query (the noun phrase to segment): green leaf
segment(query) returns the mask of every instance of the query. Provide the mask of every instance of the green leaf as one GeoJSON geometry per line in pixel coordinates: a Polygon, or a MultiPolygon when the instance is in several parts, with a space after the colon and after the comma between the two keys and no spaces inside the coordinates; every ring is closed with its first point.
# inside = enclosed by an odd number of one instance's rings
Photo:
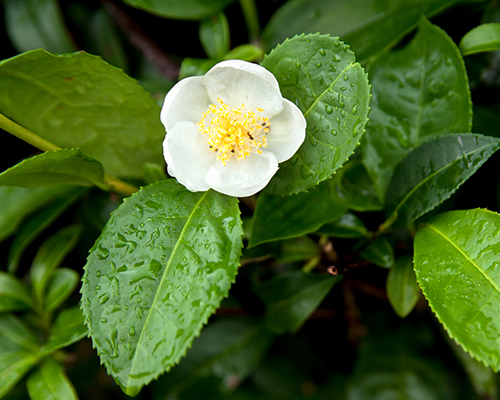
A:
{"type": "Polygon", "coordinates": [[[406,317],[413,309],[419,299],[420,289],[417,283],[411,256],[404,256],[397,259],[394,265],[389,272],[387,282],[387,292],[388,298],[396,313],[396,314],[402,318],[406,317]]]}
{"type": "Polygon", "coordinates": [[[73,190],[67,192],[46,207],[29,218],[21,224],[17,233],[10,247],[8,259],[8,271],[14,273],[17,269],[25,250],[38,236],[42,232],[53,222],[70,206],[82,196],[87,191],[84,188],[74,187],[73,190]]]}
{"type": "Polygon", "coordinates": [[[286,40],[265,57],[262,65],[273,73],[278,80],[282,94],[298,106],[304,114],[307,124],[305,141],[293,157],[281,165],[279,170],[268,185],[268,190],[274,194],[285,195],[304,191],[331,177],[349,158],[361,139],[367,119],[370,98],[368,81],[363,69],[356,61],[354,54],[347,45],[335,38],[317,35],[298,36],[286,40]]]}
{"type": "Polygon", "coordinates": [[[31,400],[77,400],[78,397],[73,386],[65,374],[63,366],[54,359],[47,358],[35,372],[30,375],[27,381],[27,387],[31,400]]]}
{"type": "Polygon", "coordinates": [[[31,308],[33,304],[28,288],[17,278],[15,276],[5,272],[0,271],[0,312],[18,311],[31,308]]]}
{"type": "Polygon", "coordinates": [[[100,161],[108,172],[123,177],[140,177],[142,164],[147,161],[163,164],[161,143],[165,135],[165,130],[159,119],[160,108],[156,103],[136,82],[118,69],[108,64],[98,57],[82,52],[66,55],[56,56],[41,50],[35,50],[0,62],[0,87],[6,88],[0,92],[0,112],[39,136],[63,148],[78,147],[86,155],[100,161]]]}
{"type": "Polygon", "coordinates": [[[236,47],[228,52],[223,58],[225,60],[237,59],[247,61],[257,61],[261,60],[264,55],[264,51],[260,47],[250,44],[245,44],[236,47]]]}
{"type": "Polygon", "coordinates": [[[97,160],[84,156],[82,152],[78,149],[64,149],[42,153],[23,161],[0,174],[0,186],[9,186],[34,187],[62,184],[84,186],[89,186],[96,185],[101,187],[106,186],[103,180],[104,176],[104,171],[102,166],[97,160]]]}
{"type": "Polygon", "coordinates": [[[128,395],[138,394],[139,389],[178,362],[229,289],[236,276],[242,244],[242,230],[237,199],[210,190],[204,193],[192,193],[174,180],[170,179],[147,186],[129,198],[115,211],[92,250],[85,268],[82,291],[83,310],[90,333],[103,363],[128,395]]]}
{"type": "Polygon", "coordinates": [[[124,2],[131,6],[141,9],[156,15],[168,18],[188,20],[198,20],[212,15],[222,10],[227,6],[236,0],[185,0],[181,1],[175,0],[124,0],[124,2]]]}
{"type": "Polygon", "coordinates": [[[50,312],[54,310],[62,304],[71,294],[75,289],[80,279],[79,275],[76,271],[66,268],[62,268],[55,271],[51,280],[48,285],[45,300],[45,309],[50,312]]]}
{"type": "Polygon", "coordinates": [[[4,396],[29,370],[29,369],[39,361],[39,355],[37,354],[39,346],[34,334],[19,318],[9,314],[0,314],[0,398],[4,396]]]}
{"type": "Polygon", "coordinates": [[[32,188],[12,187],[0,187],[0,210],[3,210],[0,214],[0,242],[15,232],[20,223],[31,213],[49,204],[59,198],[66,196],[68,192],[73,191],[74,187],[69,186],[45,187],[30,189],[32,188]]]}
{"type": "Polygon", "coordinates": [[[304,261],[308,260],[319,255],[321,250],[317,242],[306,236],[280,241],[281,247],[274,255],[277,263],[290,263],[304,261]]]}
{"type": "Polygon", "coordinates": [[[476,27],[467,33],[462,39],[459,46],[463,56],[465,56],[477,53],[498,50],[500,49],[500,23],[487,23],[476,27]]]}
{"type": "Polygon", "coordinates": [[[307,274],[300,271],[290,271],[281,274],[256,286],[255,291],[262,300],[266,306],[266,318],[269,329],[278,334],[283,334],[287,332],[296,332],[319,305],[324,298],[330,291],[334,284],[341,280],[341,277],[336,277],[326,274],[307,274]]]}
{"type": "Polygon", "coordinates": [[[500,148],[500,139],[474,134],[450,134],[430,139],[411,151],[396,167],[387,191],[386,200],[386,215],[398,219],[396,226],[402,226],[416,219],[434,208],[448,198],[472,175],[485,163],[488,158],[500,148]]]}
{"type": "Polygon", "coordinates": [[[60,264],[67,254],[74,248],[80,237],[82,230],[79,225],[74,225],[63,228],[44,242],[38,251],[34,259],[30,272],[30,277],[35,297],[38,302],[42,302],[44,298],[44,294],[46,286],[54,271],[60,264]]]}
{"type": "Polygon", "coordinates": [[[451,133],[471,132],[472,110],[467,76],[463,60],[457,47],[443,30],[422,19],[417,34],[407,46],[402,49],[394,51],[374,61],[369,70],[373,93],[369,123],[362,147],[363,161],[374,183],[380,198],[383,199],[395,167],[403,159],[406,154],[430,137],[451,133]]]}
{"type": "Polygon", "coordinates": [[[201,22],[199,30],[200,41],[208,57],[210,58],[219,60],[223,58],[225,54],[229,51],[230,43],[230,38],[229,25],[225,14],[221,12],[222,13],[215,14],[201,22]]]}
{"type": "Polygon", "coordinates": [[[357,56],[358,60],[364,61],[396,43],[407,33],[413,30],[422,14],[430,17],[459,2],[455,0],[396,0],[382,4],[377,0],[338,0],[334,1],[326,0],[290,0],[275,13],[264,30],[263,39],[267,49],[271,49],[283,40],[296,34],[321,32],[341,37],[345,42],[351,45],[357,56]]]}
{"type": "Polygon", "coordinates": [[[31,50],[42,48],[48,51],[56,53],[69,53],[77,50],[69,32],[64,23],[64,19],[58,1],[54,0],[4,0],[6,29],[13,44],[19,52],[25,52],[31,50]]]}
{"type": "Polygon", "coordinates": [[[217,65],[217,60],[210,59],[206,59],[192,58],[186,57],[182,62],[180,69],[179,75],[179,79],[183,79],[190,76],[198,76],[203,75],[209,71],[216,63],[217,65]]]}
{"type": "Polygon", "coordinates": [[[81,311],[78,307],[72,307],[64,310],[58,315],[52,327],[48,340],[40,349],[40,354],[44,355],[44,356],[52,353],[57,350],[68,346],[80,340],[88,335],[88,330],[84,322],[84,318],[81,311]]]}
{"type": "Polygon", "coordinates": [[[154,183],[161,180],[167,179],[168,177],[163,166],[159,165],[155,163],[145,163],[142,170],[142,174],[146,183],[149,184],[154,183]]]}
{"type": "Polygon", "coordinates": [[[250,248],[262,243],[301,236],[314,232],[325,223],[335,221],[345,213],[346,209],[336,194],[332,181],[328,180],[307,192],[293,195],[286,197],[271,195],[264,193],[260,194],[257,201],[253,218],[252,233],[248,247],[250,248]]]}
{"type": "Polygon", "coordinates": [[[500,250],[500,238],[497,233],[500,228],[500,215],[486,210],[476,209],[472,210],[446,212],[430,220],[422,229],[418,230],[415,239],[415,248],[414,263],[418,282],[432,309],[450,336],[475,358],[490,366],[497,372],[500,368],[500,347],[498,340],[500,333],[500,315],[497,310],[500,299],[500,274],[497,267],[498,261],[497,255],[500,250]]]}
{"type": "Polygon", "coordinates": [[[368,233],[367,229],[361,220],[356,216],[354,214],[346,213],[338,220],[334,222],[323,225],[316,233],[326,234],[333,237],[344,238],[361,238],[365,237],[368,233]]]}
{"type": "Polygon", "coordinates": [[[384,237],[380,237],[375,240],[368,243],[360,252],[360,256],[365,260],[369,261],[378,266],[386,268],[391,268],[394,264],[394,252],[392,246],[384,237]]]}

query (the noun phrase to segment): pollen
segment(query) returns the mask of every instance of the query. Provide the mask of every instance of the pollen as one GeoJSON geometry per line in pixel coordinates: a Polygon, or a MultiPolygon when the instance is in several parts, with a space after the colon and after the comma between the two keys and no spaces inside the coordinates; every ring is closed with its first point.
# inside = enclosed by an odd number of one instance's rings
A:
{"type": "Polygon", "coordinates": [[[270,130],[270,123],[269,118],[261,116],[265,109],[256,107],[256,111],[247,111],[243,103],[240,108],[230,108],[224,103],[222,99],[218,98],[217,101],[218,105],[211,104],[206,112],[204,112],[198,126],[200,132],[207,136],[208,145],[211,151],[216,152],[216,157],[225,167],[230,159],[242,160],[254,153],[261,154],[262,152],[261,148],[267,147],[267,135],[270,130]]]}

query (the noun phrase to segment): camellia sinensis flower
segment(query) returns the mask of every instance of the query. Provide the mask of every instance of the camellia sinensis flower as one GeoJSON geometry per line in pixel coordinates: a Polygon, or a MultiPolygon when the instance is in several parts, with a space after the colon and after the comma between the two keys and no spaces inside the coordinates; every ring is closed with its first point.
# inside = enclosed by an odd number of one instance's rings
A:
{"type": "Polygon", "coordinates": [[[231,196],[243,197],[252,195],[264,188],[278,169],[278,163],[288,160],[298,149],[305,139],[306,120],[298,107],[281,96],[277,80],[269,71],[259,65],[237,60],[230,60],[219,63],[203,76],[186,78],[177,83],[167,94],[161,113],[161,120],[167,131],[163,146],[169,174],[191,191],[205,191],[210,188],[231,196]]]}

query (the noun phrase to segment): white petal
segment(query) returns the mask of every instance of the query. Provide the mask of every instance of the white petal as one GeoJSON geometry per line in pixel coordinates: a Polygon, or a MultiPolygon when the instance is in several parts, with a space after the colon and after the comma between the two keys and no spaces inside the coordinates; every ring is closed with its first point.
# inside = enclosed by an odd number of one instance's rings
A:
{"type": "Polygon", "coordinates": [[[193,192],[200,191],[205,191],[209,189],[208,185],[205,181],[205,177],[210,167],[216,161],[216,156],[214,152],[210,151],[206,137],[199,131],[197,125],[192,122],[181,122],[176,124],[169,130],[163,143],[164,155],[168,168],[168,173],[175,178],[189,190],[193,192]]]}
{"type": "Polygon", "coordinates": [[[183,121],[189,121],[198,123],[202,117],[202,113],[206,111],[211,103],[207,90],[203,83],[204,77],[188,77],[178,82],[166,95],[161,112],[161,120],[164,125],[167,132],[177,123],[183,121]]]}
{"type": "Polygon", "coordinates": [[[220,161],[212,165],[207,174],[206,180],[210,187],[217,191],[230,196],[241,197],[251,196],[264,188],[278,169],[278,164],[275,157],[270,153],[264,153],[260,154],[252,154],[245,159],[239,161],[233,158],[224,167],[220,161]]]}
{"type": "Polygon", "coordinates": [[[270,130],[267,136],[267,147],[264,151],[273,153],[276,157],[279,163],[287,160],[293,156],[302,144],[305,138],[306,121],[302,113],[298,107],[287,99],[283,99],[283,110],[278,114],[273,117],[270,121],[271,125],[270,130]]]}
{"type": "Polygon", "coordinates": [[[255,64],[238,60],[228,60],[220,63],[213,67],[204,77],[204,81],[213,104],[216,104],[217,98],[221,98],[230,108],[239,108],[244,103],[246,110],[254,111],[258,107],[264,109],[263,116],[270,117],[278,113],[282,110],[282,98],[276,78],[265,68],[255,64]]]}

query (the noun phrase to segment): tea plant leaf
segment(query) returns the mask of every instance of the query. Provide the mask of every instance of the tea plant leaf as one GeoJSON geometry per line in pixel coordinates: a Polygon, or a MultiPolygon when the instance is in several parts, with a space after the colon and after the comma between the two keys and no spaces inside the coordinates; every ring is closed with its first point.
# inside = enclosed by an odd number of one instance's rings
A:
{"type": "Polygon", "coordinates": [[[264,55],[263,51],[260,47],[250,44],[245,44],[236,47],[228,52],[223,58],[225,60],[238,59],[246,61],[260,61],[264,55]]]}
{"type": "Polygon", "coordinates": [[[402,318],[406,317],[413,309],[419,298],[420,291],[413,268],[412,258],[409,256],[404,256],[397,259],[394,265],[389,272],[387,282],[387,292],[388,298],[396,313],[396,314],[402,318]]]}
{"type": "Polygon", "coordinates": [[[175,0],[124,0],[124,2],[131,6],[142,9],[150,13],[160,16],[168,18],[188,20],[196,20],[208,17],[220,11],[236,0],[185,0],[181,1],[175,0]]]}
{"type": "Polygon", "coordinates": [[[360,256],[364,259],[371,262],[376,265],[385,268],[389,268],[393,266],[395,261],[394,256],[394,252],[392,246],[384,237],[380,237],[375,240],[368,243],[360,252],[360,256]]]}
{"type": "Polygon", "coordinates": [[[50,312],[54,310],[62,304],[71,294],[75,289],[80,279],[79,274],[74,270],[66,268],[62,268],[55,271],[52,278],[48,284],[45,301],[45,309],[50,312]]]}
{"type": "Polygon", "coordinates": [[[201,43],[208,57],[214,59],[218,60],[222,59],[229,50],[230,46],[230,40],[229,25],[226,17],[224,13],[218,13],[204,20],[200,23],[199,34],[201,43]]]}
{"type": "Polygon", "coordinates": [[[448,198],[472,175],[500,148],[500,139],[474,134],[450,134],[430,139],[411,151],[397,166],[388,187],[385,203],[387,216],[393,215],[392,219],[399,218],[394,226],[399,227],[416,219],[434,208],[448,198]]]}
{"type": "Polygon", "coordinates": [[[430,137],[451,133],[471,132],[472,108],[467,76],[463,60],[457,47],[444,31],[422,18],[417,34],[407,46],[400,50],[396,50],[374,61],[369,70],[371,82],[373,86],[373,98],[371,104],[370,120],[362,146],[363,162],[374,183],[380,198],[384,198],[389,183],[396,165],[403,159],[406,154],[430,137]]]}
{"type": "Polygon", "coordinates": [[[155,183],[142,189],[124,202],[113,214],[90,253],[83,280],[82,305],[89,331],[103,363],[128,395],[138,394],[141,387],[168,370],[180,360],[209,317],[227,294],[237,272],[242,243],[242,230],[237,199],[210,190],[203,193],[192,193],[174,180],[170,179],[155,183]]]}
{"type": "Polygon", "coordinates": [[[452,211],[441,214],[432,219],[422,228],[418,230],[415,239],[415,247],[414,262],[417,279],[430,306],[450,336],[475,358],[489,366],[497,373],[500,369],[500,347],[498,341],[500,333],[500,315],[497,310],[500,299],[500,272],[498,256],[500,249],[500,216],[487,210],[475,209],[462,211],[452,211]]]}
{"type": "Polygon", "coordinates": [[[86,155],[100,161],[108,172],[123,177],[140,177],[142,164],[147,161],[163,164],[161,143],[165,135],[165,131],[159,119],[160,109],[154,100],[135,81],[120,70],[106,63],[98,57],[82,52],[66,55],[56,56],[41,50],[34,50],[0,62],[0,85],[3,89],[0,93],[0,112],[17,123],[43,138],[63,148],[78,147],[86,155]]]}
{"type": "Polygon", "coordinates": [[[462,39],[459,46],[462,53],[465,56],[482,52],[494,51],[500,49],[500,23],[487,23],[476,27],[467,33],[462,39]]]}
{"type": "Polygon", "coordinates": [[[36,371],[29,376],[26,383],[29,395],[31,400],[77,400],[78,397],[74,388],[65,373],[62,365],[55,359],[47,358],[36,371]]]}
{"type": "Polygon", "coordinates": [[[346,213],[338,220],[334,222],[328,223],[322,226],[316,233],[326,234],[333,237],[346,238],[360,238],[365,237],[368,233],[368,231],[362,220],[353,214],[346,213]]]}
{"type": "Polygon", "coordinates": [[[347,45],[335,38],[317,35],[298,36],[286,40],[264,58],[262,65],[273,73],[278,80],[282,94],[300,108],[306,118],[307,124],[305,141],[294,156],[289,160],[280,165],[280,168],[267,187],[270,194],[286,195],[304,191],[331,177],[350,157],[361,139],[367,119],[370,96],[368,79],[363,69],[356,61],[354,54],[347,45]]]}
{"type": "Polygon", "coordinates": [[[31,308],[33,304],[28,288],[15,276],[0,270],[0,312],[18,311],[31,308]]]}

